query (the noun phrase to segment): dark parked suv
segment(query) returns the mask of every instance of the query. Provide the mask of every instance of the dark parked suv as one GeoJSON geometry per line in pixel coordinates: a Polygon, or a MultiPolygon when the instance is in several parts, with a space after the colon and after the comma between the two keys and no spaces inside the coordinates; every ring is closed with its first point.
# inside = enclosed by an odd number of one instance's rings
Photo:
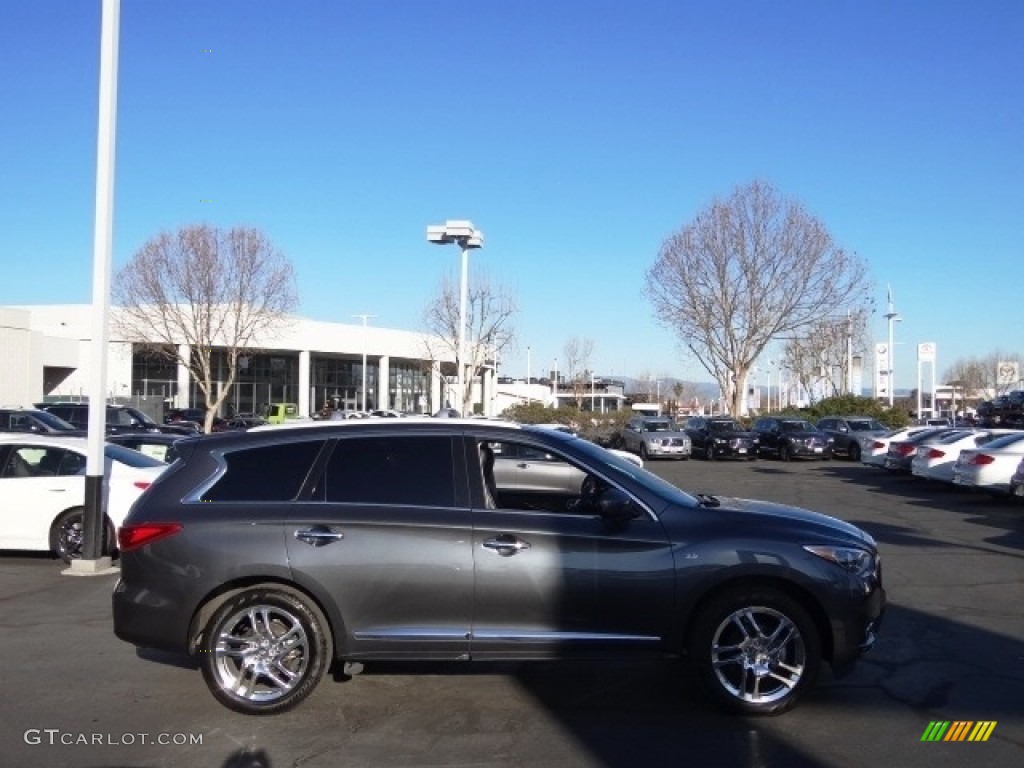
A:
{"type": "Polygon", "coordinates": [[[761,454],[776,455],[782,462],[795,458],[808,458],[828,460],[832,458],[832,439],[804,419],[793,417],[765,417],[757,420],[752,430],[759,437],[759,450],[761,454]]]}
{"type": "Polygon", "coordinates": [[[73,425],[46,411],[35,409],[6,409],[0,409],[0,432],[25,432],[37,434],[52,434],[70,436],[84,436],[87,432],[78,429],[73,425]]]}
{"type": "Polygon", "coordinates": [[[559,431],[490,421],[459,419],[381,419],[314,423],[190,437],[176,443],[180,456],[139,499],[119,530],[121,576],[113,595],[114,632],[135,645],[194,657],[212,694],[225,706],[244,713],[269,714],[288,710],[311,693],[334,662],[351,671],[367,660],[487,660],[688,655],[713,698],[743,713],[778,713],[791,707],[812,684],[823,659],[840,673],[874,643],[885,602],[879,557],[872,537],[852,525],[817,513],[773,503],[689,494],[586,440],[559,431]],[[578,470],[583,481],[566,484],[561,499],[551,492],[539,508],[521,494],[509,493],[492,473],[495,444],[505,452],[533,450],[578,470]]]}
{"type": "Polygon", "coordinates": [[[693,455],[702,457],[708,460],[723,457],[748,459],[752,461],[758,458],[759,442],[756,434],[747,430],[734,419],[727,417],[689,417],[685,423],[685,430],[691,439],[693,455]]]}
{"type": "MultiPolygon", "coordinates": [[[[182,435],[193,434],[197,431],[193,425],[184,426],[176,425],[160,425],[141,411],[131,406],[107,404],[106,409],[106,434],[119,434],[139,432],[163,432],[182,435]]],[[[51,413],[68,422],[78,429],[88,430],[88,403],[74,402],[76,403],[39,403],[40,408],[51,413]]]]}

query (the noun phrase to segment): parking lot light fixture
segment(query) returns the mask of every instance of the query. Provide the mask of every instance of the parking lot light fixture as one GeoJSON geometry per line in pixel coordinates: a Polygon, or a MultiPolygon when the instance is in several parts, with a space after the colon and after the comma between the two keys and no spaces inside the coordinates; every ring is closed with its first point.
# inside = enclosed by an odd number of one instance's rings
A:
{"type": "Polygon", "coordinates": [[[357,314],[352,317],[361,319],[363,328],[361,341],[362,353],[362,387],[361,410],[364,415],[367,411],[367,352],[366,333],[367,321],[376,316],[368,314],[357,314]]]}
{"type": "Polygon", "coordinates": [[[460,413],[464,412],[465,400],[464,377],[465,355],[465,332],[468,286],[468,256],[469,250],[483,247],[483,233],[475,229],[471,221],[465,220],[449,220],[443,225],[431,225],[427,227],[427,238],[429,242],[441,245],[455,243],[459,245],[461,254],[460,302],[457,347],[457,384],[460,401],[460,413]]]}

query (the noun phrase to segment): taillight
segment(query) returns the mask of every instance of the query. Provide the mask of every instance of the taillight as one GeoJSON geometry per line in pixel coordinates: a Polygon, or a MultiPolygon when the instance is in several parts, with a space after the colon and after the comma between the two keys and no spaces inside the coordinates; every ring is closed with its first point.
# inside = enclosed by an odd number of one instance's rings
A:
{"type": "Polygon", "coordinates": [[[881,449],[887,447],[885,443],[876,440],[871,443],[871,449],[876,450],[881,449]]]}
{"type": "Polygon", "coordinates": [[[155,542],[159,540],[173,535],[182,530],[183,526],[177,523],[144,523],[135,525],[123,525],[118,531],[118,547],[121,552],[127,552],[155,542]]]}
{"type": "Polygon", "coordinates": [[[138,489],[142,491],[146,490],[152,484],[151,481],[144,481],[138,480],[133,482],[133,486],[138,489]]]}
{"type": "Polygon", "coordinates": [[[913,444],[905,443],[901,443],[896,446],[896,451],[898,455],[903,456],[908,456],[916,453],[916,446],[913,444]]]}
{"type": "Polygon", "coordinates": [[[981,453],[974,456],[969,460],[968,464],[979,465],[987,465],[992,463],[996,460],[993,456],[981,453]]]}
{"type": "Polygon", "coordinates": [[[926,458],[931,459],[937,459],[941,458],[945,455],[944,451],[937,449],[933,448],[928,451],[926,458]]]}

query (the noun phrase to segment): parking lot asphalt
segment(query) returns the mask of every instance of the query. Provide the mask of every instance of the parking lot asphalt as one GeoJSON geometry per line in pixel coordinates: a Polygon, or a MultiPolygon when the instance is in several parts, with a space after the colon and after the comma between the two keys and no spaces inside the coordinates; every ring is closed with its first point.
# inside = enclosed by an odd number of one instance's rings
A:
{"type": "Polygon", "coordinates": [[[683,665],[668,663],[374,664],[355,678],[328,680],[298,709],[276,717],[246,717],[221,708],[208,693],[198,671],[184,659],[139,653],[112,635],[109,597],[117,576],[66,577],[56,560],[15,553],[0,553],[2,708],[0,765],[15,766],[280,768],[334,766],[770,766],[1024,766],[1024,505],[929,484],[850,463],[712,462],[649,462],[648,467],[686,490],[769,499],[820,510],[862,526],[878,539],[890,602],[878,647],[847,677],[835,680],[827,673],[794,711],[777,718],[741,718],[711,709],[683,665]],[[986,742],[924,742],[921,735],[934,722],[996,722],[986,742]]]}

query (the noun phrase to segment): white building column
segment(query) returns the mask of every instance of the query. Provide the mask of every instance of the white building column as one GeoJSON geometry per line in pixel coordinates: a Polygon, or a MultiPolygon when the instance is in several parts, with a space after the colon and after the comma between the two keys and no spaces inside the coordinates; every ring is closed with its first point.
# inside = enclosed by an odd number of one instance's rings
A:
{"type": "MultiPolygon", "coordinates": [[[[191,360],[190,345],[181,343],[178,347],[179,362],[177,364],[177,394],[173,401],[176,408],[186,408],[190,406],[189,399],[191,376],[188,367],[181,362],[181,360],[191,360]]],[[[205,402],[199,406],[205,408],[205,402]]]]}
{"type": "Polygon", "coordinates": [[[298,387],[298,403],[300,416],[311,416],[311,394],[310,390],[311,374],[311,354],[309,350],[300,350],[299,355],[298,372],[299,376],[298,387]]]}
{"type": "Polygon", "coordinates": [[[444,401],[442,397],[442,382],[441,378],[440,365],[436,360],[431,363],[430,378],[430,404],[428,412],[432,413],[444,406],[444,401]]]}
{"type": "Polygon", "coordinates": [[[387,409],[391,408],[389,395],[390,373],[390,360],[389,356],[381,356],[378,361],[378,373],[377,386],[376,409],[387,409]]]}
{"type": "Polygon", "coordinates": [[[496,391],[495,390],[496,382],[495,367],[488,367],[484,369],[482,386],[483,400],[483,415],[490,417],[494,417],[496,391]]]}

